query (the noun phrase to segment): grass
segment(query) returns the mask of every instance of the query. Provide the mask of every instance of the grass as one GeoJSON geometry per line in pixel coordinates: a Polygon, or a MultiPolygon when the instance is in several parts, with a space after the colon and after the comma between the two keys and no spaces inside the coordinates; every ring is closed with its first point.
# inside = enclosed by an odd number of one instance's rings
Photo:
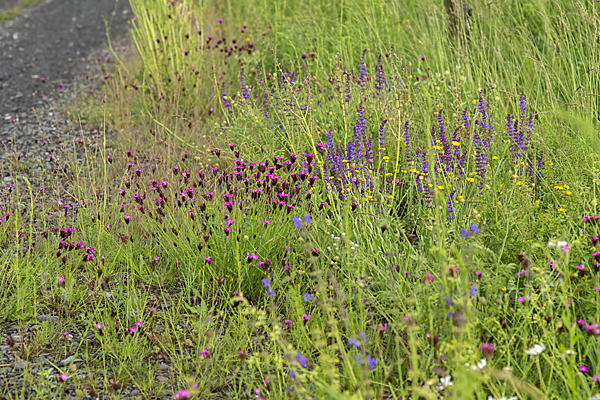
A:
{"type": "Polygon", "coordinates": [[[168,3],[131,0],[136,19],[131,32],[139,57],[102,72],[105,96],[81,98],[71,109],[115,131],[60,156],[60,172],[54,186],[21,193],[15,188],[0,226],[3,240],[0,321],[17,325],[25,341],[12,343],[19,358],[32,361],[44,353],[51,358],[46,367],[27,372],[0,394],[14,398],[74,394],[120,398],[134,391],[142,398],[463,399],[596,399],[600,383],[598,241],[598,78],[595,4],[565,2],[474,2],[468,41],[448,36],[445,11],[438,3],[360,1],[335,3],[250,1],[168,3]],[[59,316],[56,323],[34,323],[40,314],[59,316]],[[66,194],[58,204],[54,193],[66,194]]]}
{"type": "Polygon", "coordinates": [[[0,13],[0,23],[17,18],[21,13],[24,8],[39,4],[43,1],[41,0],[19,0],[16,5],[9,9],[5,10],[0,13]]]}

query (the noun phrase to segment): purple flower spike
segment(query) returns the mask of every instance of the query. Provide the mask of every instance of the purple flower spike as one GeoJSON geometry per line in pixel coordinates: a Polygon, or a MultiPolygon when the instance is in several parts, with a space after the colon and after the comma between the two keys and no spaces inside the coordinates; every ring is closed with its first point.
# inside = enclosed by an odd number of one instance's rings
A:
{"type": "Polygon", "coordinates": [[[302,225],[301,221],[299,217],[294,217],[292,220],[297,230],[299,230],[300,229],[302,225]]]}

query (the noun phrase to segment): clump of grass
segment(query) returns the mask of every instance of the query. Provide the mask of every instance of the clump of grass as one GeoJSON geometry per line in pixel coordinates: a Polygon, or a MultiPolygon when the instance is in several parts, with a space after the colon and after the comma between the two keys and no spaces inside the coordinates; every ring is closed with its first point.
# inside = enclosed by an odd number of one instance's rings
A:
{"type": "Polygon", "coordinates": [[[0,23],[17,18],[21,13],[24,8],[39,4],[43,1],[41,0],[19,0],[16,5],[9,9],[5,10],[0,13],[0,23]]]}

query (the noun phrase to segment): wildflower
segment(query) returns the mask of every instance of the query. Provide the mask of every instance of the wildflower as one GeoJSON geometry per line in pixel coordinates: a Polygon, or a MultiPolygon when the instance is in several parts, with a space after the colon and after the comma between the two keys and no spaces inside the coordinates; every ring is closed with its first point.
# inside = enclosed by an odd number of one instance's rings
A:
{"type": "Polygon", "coordinates": [[[306,293],[302,296],[304,297],[304,301],[307,302],[311,300],[311,295],[307,293],[306,293]]]}
{"type": "Polygon", "coordinates": [[[428,272],[427,271],[425,279],[425,283],[429,283],[434,280],[434,276],[430,275],[432,274],[428,272]]]}
{"type": "Polygon", "coordinates": [[[58,286],[64,288],[65,286],[64,277],[59,277],[58,280],[59,281],[58,286]]]}
{"type": "Polygon", "coordinates": [[[471,367],[467,362],[466,366],[470,366],[470,368],[475,371],[479,371],[486,367],[487,365],[487,360],[484,358],[477,363],[477,365],[472,365],[471,367]]]}
{"type": "Polygon", "coordinates": [[[143,322],[139,321],[137,321],[136,320],[135,325],[139,326],[143,325],[143,322]]]}
{"type": "Polygon", "coordinates": [[[366,362],[368,366],[371,370],[375,369],[378,364],[378,360],[370,355],[369,353],[367,356],[366,362]]]}
{"type": "Polygon", "coordinates": [[[492,344],[487,343],[483,343],[483,344],[479,346],[479,350],[481,350],[484,354],[487,359],[492,359],[494,348],[495,350],[495,346],[492,344]]]}
{"type": "Polygon", "coordinates": [[[204,350],[200,352],[200,355],[209,355],[209,353],[208,349],[204,349],[204,350]]]}
{"type": "Polygon", "coordinates": [[[185,390],[185,389],[183,390],[179,390],[178,393],[174,394],[172,398],[175,399],[188,399],[190,398],[190,394],[189,390],[185,390]]]}
{"type": "Polygon", "coordinates": [[[131,327],[129,328],[130,332],[130,333],[135,334],[137,332],[138,328],[136,327],[131,327]]]}
{"type": "Polygon", "coordinates": [[[592,380],[596,381],[596,382],[600,383],[600,375],[595,375],[597,376],[592,376],[592,380]]]}
{"type": "Polygon", "coordinates": [[[579,368],[580,371],[583,372],[588,372],[588,367],[584,365],[580,365],[579,368]]]}
{"type": "Polygon", "coordinates": [[[477,286],[472,286],[470,290],[470,295],[473,296],[478,296],[477,290],[477,286]]]}
{"type": "Polygon", "coordinates": [[[357,350],[361,343],[360,341],[354,338],[350,338],[348,341],[348,344],[354,346],[355,350],[356,348],[357,350]]]}
{"type": "Polygon", "coordinates": [[[305,320],[305,322],[309,320],[310,316],[308,315],[304,315],[300,317],[305,320]]]}
{"type": "Polygon", "coordinates": [[[526,354],[531,355],[540,355],[545,349],[545,345],[541,343],[538,343],[531,348],[525,351],[526,354]]]}
{"type": "Polygon", "coordinates": [[[205,257],[205,262],[208,264],[210,264],[212,260],[212,258],[210,257],[205,257]]]}
{"type": "Polygon", "coordinates": [[[247,258],[246,258],[248,262],[251,262],[253,260],[257,260],[258,258],[258,256],[256,254],[247,252],[247,258]]]}
{"type": "Polygon", "coordinates": [[[292,323],[292,320],[286,320],[285,319],[284,324],[288,324],[292,323]]]}
{"type": "Polygon", "coordinates": [[[290,376],[291,378],[295,378],[296,376],[296,374],[294,370],[290,370],[290,376]]]}
{"type": "Polygon", "coordinates": [[[450,375],[446,375],[448,376],[442,377],[441,376],[440,381],[438,386],[437,387],[438,391],[441,391],[445,389],[446,387],[451,386],[453,385],[452,378],[450,375]]]}
{"type": "Polygon", "coordinates": [[[307,358],[303,356],[301,352],[300,351],[296,354],[295,361],[298,362],[302,367],[306,368],[307,366],[307,358]]]}
{"type": "Polygon", "coordinates": [[[302,225],[301,221],[299,217],[293,217],[292,220],[297,230],[299,230],[300,229],[302,225]]]}
{"type": "Polygon", "coordinates": [[[59,380],[61,383],[67,380],[68,379],[69,379],[68,375],[67,375],[63,373],[64,374],[60,374],[59,379],[59,380]]]}

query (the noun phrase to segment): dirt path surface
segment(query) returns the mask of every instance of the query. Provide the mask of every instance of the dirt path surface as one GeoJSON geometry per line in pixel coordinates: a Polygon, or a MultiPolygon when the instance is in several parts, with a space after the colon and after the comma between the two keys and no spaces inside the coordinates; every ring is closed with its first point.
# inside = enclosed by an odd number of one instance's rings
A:
{"type": "MultiPolygon", "coordinates": [[[[68,84],[89,62],[87,56],[107,44],[105,21],[112,21],[110,32],[111,38],[123,36],[127,30],[127,22],[132,16],[128,2],[124,0],[46,0],[39,5],[25,10],[19,18],[3,23],[0,27],[0,114],[3,118],[29,110],[41,98],[59,90],[61,83],[68,84]]],[[[0,0],[0,9],[10,8],[17,1],[11,0],[0,0]]]]}
{"type": "MultiPolygon", "coordinates": [[[[14,201],[28,202],[23,196],[17,196],[11,204],[8,200],[16,185],[25,188],[26,178],[42,188],[56,180],[55,173],[65,167],[57,161],[72,148],[74,141],[95,140],[100,136],[100,132],[83,121],[70,121],[63,118],[61,110],[65,100],[74,98],[76,88],[97,94],[102,91],[96,87],[101,79],[99,65],[112,62],[108,51],[105,20],[110,22],[110,36],[118,53],[127,53],[128,48],[120,45],[127,43],[127,27],[132,15],[128,0],[44,0],[41,4],[24,10],[18,18],[0,24],[0,212],[6,212],[15,207],[14,201]],[[88,73],[90,81],[85,80],[88,73]]],[[[0,10],[14,6],[18,0],[0,0],[0,10]]]]}

